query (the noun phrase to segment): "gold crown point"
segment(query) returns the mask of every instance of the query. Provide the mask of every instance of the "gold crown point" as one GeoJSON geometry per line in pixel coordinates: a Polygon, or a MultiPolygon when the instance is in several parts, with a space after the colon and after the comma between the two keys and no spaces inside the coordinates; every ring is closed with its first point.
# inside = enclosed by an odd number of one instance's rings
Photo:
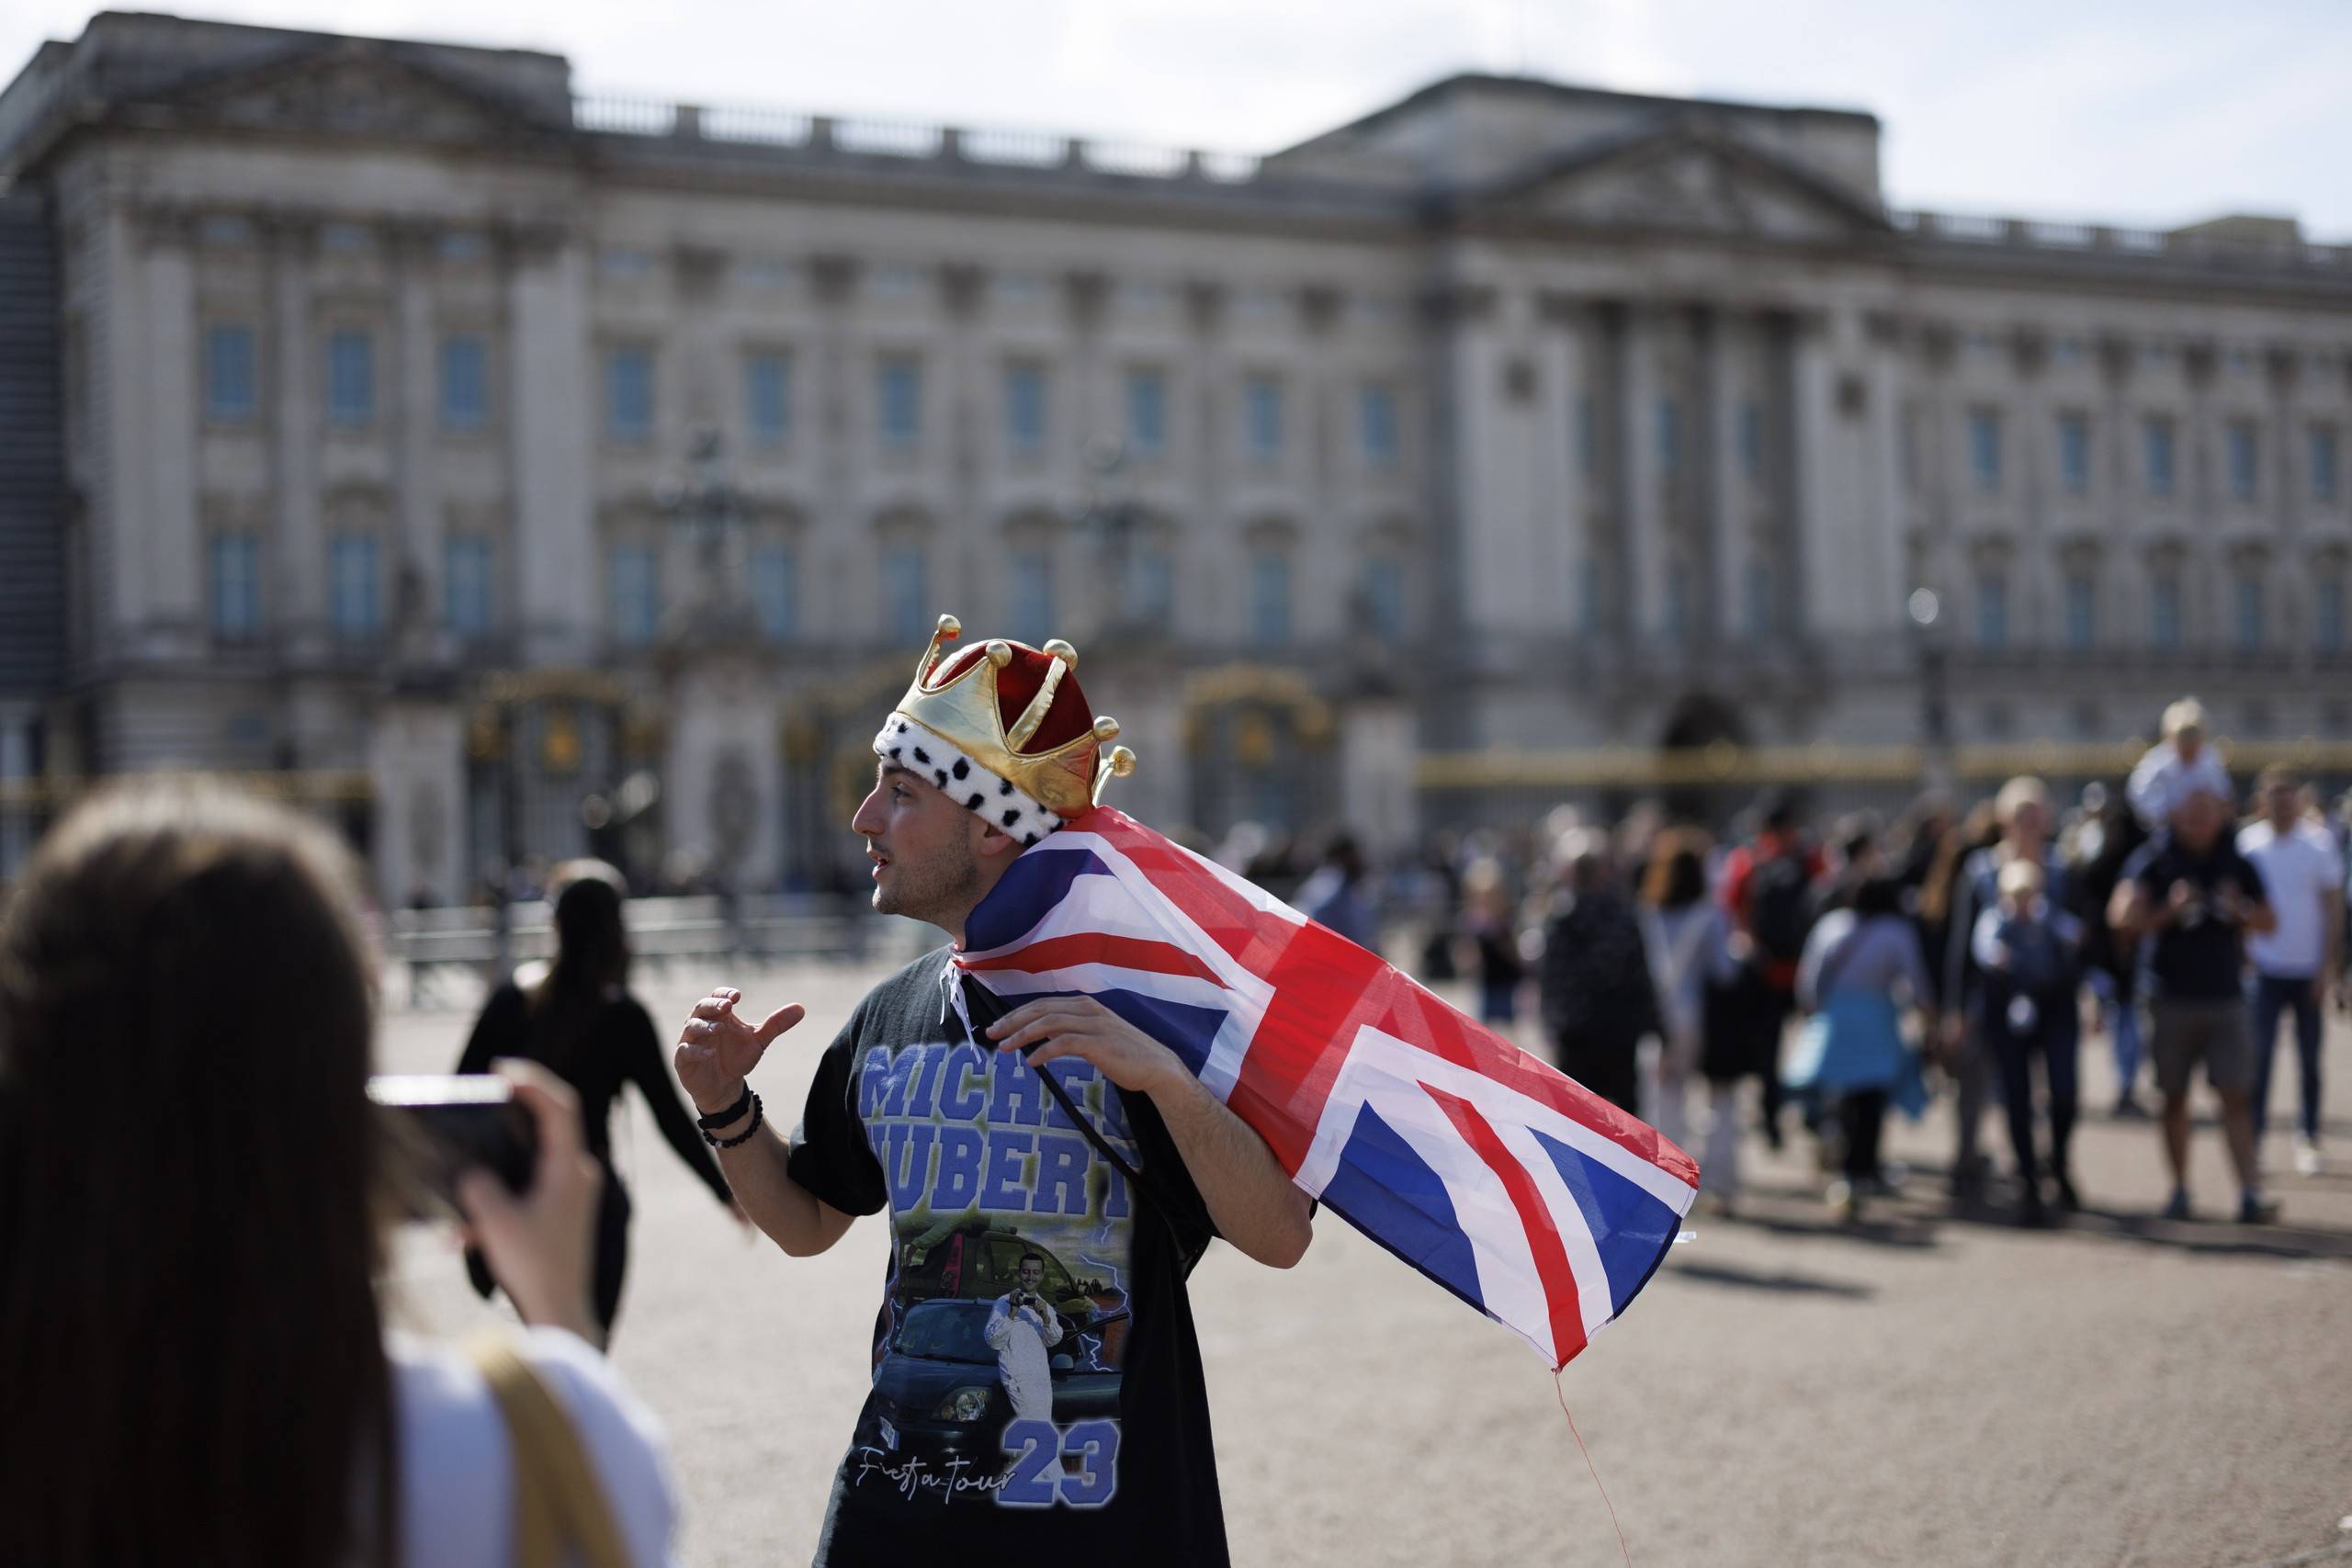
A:
{"type": "Polygon", "coordinates": [[[1115,776],[1123,778],[1130,776],[1135,773],[1137,763],[1136,753],[1130,749],[1123,745],[1114,748],[1110,755],[1110,768],[1115,776]]]}
{"type": "Polygon", "coordinates": [[[953,640],[960,637],[962,628],[958,617],[949,614],[943,614],[938,618],[936,625],[937,635],[944,640],[953,640]]]}
{"type": "Polygon", "coordinates": [[[1121,726],[1114,716],[1102,716],[1093,721],[1092,731],[1098,741],[1109,741],[1114,739],[1121,732],[1121,726]]]}
{"type": "Polygon", "coordinates": [[[985,645],[986,655],[989,661],[999,668],[1004,668],[1012,662],[1012,651],[1009,643],[1001,639],[994,639],[985,645]]]}
{"type": "Polygon", "coordinates": [[[1078,667],[1078,654],[1073,645],[1064,639],[1055,638],[1046,641],[1041,649],[1042,652],[1063,662],[1073,673],[1078,667]]]}

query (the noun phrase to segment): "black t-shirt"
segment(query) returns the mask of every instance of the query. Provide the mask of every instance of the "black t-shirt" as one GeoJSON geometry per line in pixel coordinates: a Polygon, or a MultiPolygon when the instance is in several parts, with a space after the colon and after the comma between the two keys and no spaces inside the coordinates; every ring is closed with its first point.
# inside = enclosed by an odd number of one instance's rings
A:
{"type": "MultiPolygon", "coordinates": [[[[930,1562],[1227,1561],[1203,1372],[1184,1280],[1216,1232],[1160,1118],[1146,1097],[1123,1095],[1086,1062],[1064,1057],[1040,1070],[968,1033],[946,1000],[944,948],[906,968],[868,994],[820,1060],[788,1166],[802,1189],[851,1215],[890,1211],[891,1250],[874,1342],[874,1384],[836,1479],[816,1561],[831,1568],[930,1562]]],[[[1008,1010],[968,984],[963,993],[976,1030],[1008,1010]]]]}
{"type": "Polygon", "coordinates": [[[2222,914],[2221,892],[2233,886],[2245,903],[2267,901],[2261,873],[2239,852],[2226,832],[2219,836],[2206,855],[2193,856],[2165,829],[2142,846],[2124,864],[2121,878],[2138,882],[2152,903],[2159,910],[2168,904],[2174,884],[2186,881],[2198,891],[2199,900],[2154,937],[2148,964],[2155,998],[2188,1000],[2227,1000],[2242,995],[2241,926],[2222,914]]]}

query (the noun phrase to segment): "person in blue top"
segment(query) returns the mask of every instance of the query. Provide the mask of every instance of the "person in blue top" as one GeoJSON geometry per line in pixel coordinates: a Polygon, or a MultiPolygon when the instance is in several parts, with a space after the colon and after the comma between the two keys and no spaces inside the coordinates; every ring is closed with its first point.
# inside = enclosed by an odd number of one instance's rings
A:
{"type": "Polygon", "coordinates": [[[2187,1181],[2189,1083],[2200,1061],[2222,1103],[2224,1134],[2242,1185],[2240,1222],[2264,1224],[2277,1216],[2260,1190],[2251,1110],[2256,1065],[2242,981],[2244,936],[2273,931],[2277,924],[2260,872],[2239,852],[2228,833],[2228,799],[2201,785],[2182,798],[2169,824],[2127,862],[2109,910],[2111,924],[2123,942],[2147,938],[2154,1058],[2161,1100],[2164,1145],[2174,1185],[2165,1217],[2184,1220],[2190,1213],[2187,1181]]]}
{"type": "Polygon", "coordinates": [[[2019,858],[2002,867],[1997,878],[1997,904],[1981,913],[1972,938],[1973,954],[1982,976],[1982,1028],[2000,1075],[2005,1110],[2021,1185],[2018,1221],[2034,1227],[2047,1222],[2034,1123],[2032,1061],[2041,1060],[2050,1132],[2050,1169],[2059,1206],[2070,1211],[2079,1208],[2067,1155],[2077,1103],[2077,998],[2082,980],[2082,921],[2050,899],[2041,865],[2019,858]]]}

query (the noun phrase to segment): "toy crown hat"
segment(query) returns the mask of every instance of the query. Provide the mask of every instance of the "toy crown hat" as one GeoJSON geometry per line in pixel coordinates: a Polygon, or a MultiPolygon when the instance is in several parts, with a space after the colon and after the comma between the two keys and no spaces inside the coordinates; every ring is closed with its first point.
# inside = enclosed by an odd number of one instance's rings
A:
{"type": "MultiPolygon", "coordinates": [[[[1121,733],[1115,718],[1093,716],[1075,678],[1078,653],[1069,642],[1052,638],[1040,649],[1000,637],[950,655],[948,646],[962,636],[960,621],[944,614],[918,664],[914,680],[896,706],[894,714],[948,743],[959,757],[984,769],[1064,821],[1080,816],[1099,799],[1110,778],[1133,773],[1135,754],[1125,746],[1104,748],[1121,733]]],[[[965,776],[949,764],[944,787],[953,795],[965,776]]],[[[994,805],[977,791],[979,806],[966,800],[976,811],[994,805]]]]}

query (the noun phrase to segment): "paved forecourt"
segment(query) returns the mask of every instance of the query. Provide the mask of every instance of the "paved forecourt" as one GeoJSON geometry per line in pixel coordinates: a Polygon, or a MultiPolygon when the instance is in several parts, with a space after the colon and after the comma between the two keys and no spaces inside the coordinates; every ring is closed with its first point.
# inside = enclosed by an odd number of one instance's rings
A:
{"type": "MultiPolygon", "coordinates": [[[[2294,1178],[2277,1120],[2267,1152],[2284,1221],[2265,1230],[2150,1219],[2165,1192],[2153,1126],[2091,1116],[2079,1134],[2078,1181],[2091,1212],[2045,1234],[1947,1214],[1938,1179],[1950,1141],[1949,1110],[1890,1131],[1890,1154],[1914,1166],[1906,1194],[1858,1230],[1839,1226],[1820,1202],[1804,1139],[1778,1157],[1749,1141],[1750,1199],[1736,1223],[1700,1218],[1641,1298],[1564,1374],[1564,1390],[1638,1562],[2250,1565],[2336,1546],[2352,1490],[2352,1032],[2339,1018],[2329,1035],[2329,1176],[2294,1178]]],[[[1600,1563],[1618,1560],[1610,1517],[1563,1419],[1547,1371],[1521,1344],[1326,1215],[1308,1258],[1283,1274],[1216,1247],[1193,1280],[1235,1559],[1249,1563],[1600,1563]]],[[[867,1346],[887,1254],[882,1227],[863,1224],[826,1257],[792,1260],[735,1226],[678,1164],[635,1100],[615,1137],[637,1204],[616,1360],[667,1428],[684,1508],[682,1560],[699,1568],[806,1562],[866,1381],[867,1346]]],[[[818,1053],[886,963],[645,975],[638,987],[666,1037],[708,986],[737,984],[753,1009],[802,1000],[811,1014],[754,1077],[775,1119],[794,1122],[818,1053]]],[[[446,1240],[411,1232],[395,1257],[403,1322],[456,1330],[483,1316],[446,1240]]],[[[390,1013],[381,1054],[388,1068],[445,1071],[462,1045],[477,991],[453,984],[434,1007],[390,1013]]],[[[2217,1127],[2199,1131],[2195,1193],[2207,1216],[2234,1203],[2217,1127]]],[[[2086,1105],[2112,1099],[2103,1041],[2086,1045],[2086,1105]]],[[[2295,1075],[2282,1059],[2274,1103],[2289,1106],[2295,1075]]]]}

